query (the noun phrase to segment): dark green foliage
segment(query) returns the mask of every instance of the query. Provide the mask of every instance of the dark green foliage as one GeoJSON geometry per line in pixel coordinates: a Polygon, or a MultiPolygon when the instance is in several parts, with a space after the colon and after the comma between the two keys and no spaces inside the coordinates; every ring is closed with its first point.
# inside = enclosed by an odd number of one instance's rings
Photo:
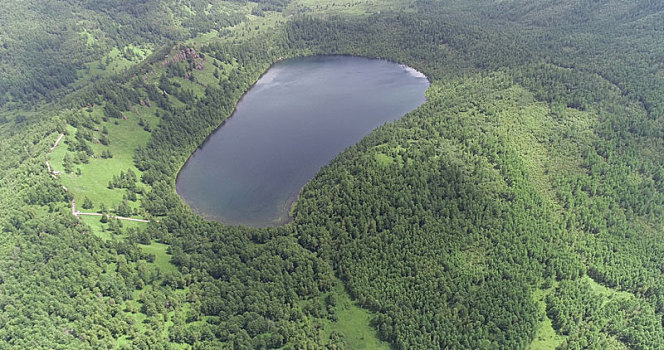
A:
{"type": "Polygon", "coordinates": [[[110,141],[106,135],[102,134],[99,138],[99,142],[104,145],[106,146],[110,144],[110,141]]]}
{"type": "Polygon", "coordinates": [[[131,216],[131,209],[128,204],[126,200],[120,203],[116,209],[115,212],[117,215],[125,217],[131,216]]]}
{"type": "Polygon", "coordinates": [[[82,205],[82,208],[85,209],[90,209],[94,206],[91,200],[87,197],[85,197],[85,199],[82,205]]]}
{"type": "Polygon", "coordinates": [[[105,159],[112,158],[113,156],[111,152],[109,151],[111,150],[104,150],[101,155],[101,157],[105,159]]]}
{"type": "Polygon", "coordinates": [[[69,154],[66,154],[63,159],[63,166],[66,173],[72,173],[74,165],[72,160],[70,156],[69,158],[69,154]]]}
{"type": "Polygon", "coordinates": [[[657,319],[652,306],[643,301],[633,297],[628,298],[620,297],[610,300],[592,291],[587,282],[573,281],[563,281],[547,299],[547,313],[552,320],[553,326],[560,334],[571,335],[561,348],[568,349],[606,344],[621,342],[629,348],[656,348],[664,343],[664,336],[661,323],[657,319]]]}
{"type": "MultiPolygon", "coordinates": [[[[482,126],[481,118],[471,117],[482,108],[483,102],[445,95],[430,99],[427,105],[395,124],[380,129],[323,170],[304,190],[298,202],[295,221],[301,244],[329,260],[347,283],[352,295],[364,306],[379,313],[375,323],[381,335],[401,348],[479,348],[492,347],[523,348],[530,342],[537,326],[535,306],[529,296],[545,274],[545,260],[566,259],[572,253],[565,249],[553,250],[550,244],[557,241],[564,247],[553,216],[527,183],[517,158],[491,135],[473,131],[482,126]],[[396,164],[387,169],[381,167],[369,154],[375,149],[399,149],[396,164]],[[467,108],[474,112],[455,115],[450,111],[467,108]],[[428,140],[415,147],[409,147],[410,140],[428,140]],[[427,331],[413,332],[423,326],[427,331]],[[498,175],[491,168],[502,169],[498,175]],[[474,331],[462,331],[466,326],[474,331]]],[[[560,276],[579,277],[578,259],[569,258],[559,269],[560,276]]],[[[469,85],[466,89],[484,89],[481,85],[469,85]]]]}
{"type": "MultiPolygon", "coordinates": [[[[455,2],[422,0],[403,12],[384,11],[366,16],[326,17],[296,13],[268,33],[260,32],[246,40],[202,45],[200,53],[215,60],[215,83],[205,86],[201,97],[174,78],[193,77],[189,61],[170,65],[146,81],[138,73],[169,54],[170,44],[132,71],[93,83],[66,97],[66,107],[103,106],[105,119],[120,118],[134,106],[148,101],[156,107],[160,126],[141,125],[152,132],[150,142],[136,151],[135,164],[144,173],[121,172],[108,185],[129,190],[113,214],[127,217],[146,183],[152,187],[141,199],[141,208],[155,219],[144,230],[125,228],[101,205],[103,228],[115,234],[107,243],[94,236],[71,214],[69,194],[43,169],[51,135],[64,129],[64,120],[78,130],[68,147],[76,156],[63,159],[66,173],[90,158],[95,135],[107,145],[106,128],[99,135],[91,132],[102,117],[45,113],[43,118],[20,112],[0,124],[0,223],[5,239],[0,243],[2,280],[0,295],[0,344],[17,348],[113,348],[122,335],[129,348],[158,348],[171,342],[202,348],[344,348],[347,338],[336,331],[321,340],[321,323],[338,318],[330,291],[336,273],[356,302],[374,313],[372,326],[397,349],[442,348],[526,348],[536,335],[541,317],[532,292],[551,287],[545,309],[557,333],[567,336],[559,348],[660,348],[664,342],[661,320],[664,309],[663,243],[664,203],[663,88],[659,31],[663,7],[656,1],[478,1],[455,2]],[[427,74],[433,81],[426,104],[397,123],[386,125],[338,157],[304,188],[296,207],[293,223],[281,228],[248,229],[207,222],[186,208],[173,190],[176,173],[199,144],[230,115],[238,99],[274,61],[306,53],[361,54],[404,62],[427,74]],[[169,256],[178,271],[158,269],[159,256],[144,253],[136,243],[148,244],[155,240],[169,245],[169,256]],[[590,288],[589,277],[607,287],[629,293],[611,300],[590,288]],[[393,160],[388,165],[376,161],[376,154],[393,160]],[[145,319],[138,327],[132,320],[140,312],[145,319]]],[[[0,81],[0,102],[14,107],[36,100],[55,98],[75,81],[75,69],[105,52],[95,46],[77,51],[81,26],[108,28],[99,39],[104,47],[119,46],[127,58],[136,57],[127,44],[162,43],[241,21],[244,15],[223,12],[200,1],[189,2],[192,12],[150,1],[73,1],[50,4],[35,2],[40,13],[54,12],[45,29],[80,8],[97,22],[65,25],[39,40],[31,31],[23,42],[0,43],[2,68],[28,71],[28,75],[6,74],[0,81]],[[47,55],[55,57],[50,62],[31,62],[47,55]],[[70,58],[56,55],[64,50],[73,52],[70,58]]],[[[287,1],[258,1],[254,15],[285,8],[287,1]]]]}
{"type": "Polygon", "coordinates": [[[119,176],[114,175],[112,180],[108,183],[108,188],[112,189],[115,188],[122,188],[127,189],[130,191],[137,191],[137,177],[135,173],[130,169],[128,169],[127,172],[121,171],[119,176]]]}
{"type": "MultiPolygon", "coordinates": [[[[194,2],[186,5],[171,1],[164,3],[156,1],[95,1],[81,0],[58,2],[39,0],[19,1],[11,0],[3,3],[0,14],[3,25],[3,39],[0,43],[0,66],[4,73],[0,78],[0,107],[7,105],[11,107],[31,107],[33,102],[50,101],[62,97],[85,73],[85,64],[100,59],[113,48],[120,50],[123,58],[132,61],[136,59],[134,50],[129,45],[144,46],[158,46],[177,40],[184,40],[197,34],[237,24],[244,20],[245,14],[231,10],[226,1],[194,2]],[[95,40],[93,44],[87,44],[88,35],[95,40]]],[[[264,4],[272,10],[280,10],[288,1],[271,1],[264,4]]],[[[101,66],[108,66],[111,59],[107,56],[101,66]]]]}

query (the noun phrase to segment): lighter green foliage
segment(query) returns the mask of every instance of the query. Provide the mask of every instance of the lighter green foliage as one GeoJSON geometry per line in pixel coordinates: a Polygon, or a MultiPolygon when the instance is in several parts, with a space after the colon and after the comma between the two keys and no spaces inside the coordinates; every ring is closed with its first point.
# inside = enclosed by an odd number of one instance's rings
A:
{"type": "MultiPolygon", "coordinates": [[[[107,122],[103,122],[99,128],[101,130],[105,127],[109,130],[107,136],[111,141],[109,147],[96,143],[91,145],[96,157],[87,164],[78,164],[74,168],[80,168],[83,175],[66,174],[62,165],[62,159],[67,155],[73,157],[72,153],[67,150],[67,142],[72,141],[76,131],[72,126],[68,126],[68,135],[63,139],[58,147],[49,155],[53,169],[62,172],[59,176],[62,182],[73,194],[78,203],[83,203],[83,199],[87,196],[94,202],[94,208],[86,211],[98,211],[102,203],[108,208],[115,208],[121,202],[127,191],[120,189],[108,189],[108,182],[122,171],[130,169],[140,178],[141,172],[134,166],[133,155],[138,146],[143,146],[148,142],[150,133],[145,131],[138,123],[139,117],[150,123],[151,127],[156,127],[160,121],[154,116],[155,108],[136,106],[136,112],[129,111],[125,113],[127,120],[117,120],[111,119],[107,122]],[[107,159],[101,159],[101,153],[108,149],[114,157],[107,159]]],[[[90,115],[100,117],[103,112],[100,107],[95,107],[90,115]]],[[[137,202],[129,202],[133,209],[138,206],[137,202]]],[[[101,135],[100,131],[92,131],[97,138],[101,135]]],[[[82,113],[88,113],[84,109],[82,113]]]]}

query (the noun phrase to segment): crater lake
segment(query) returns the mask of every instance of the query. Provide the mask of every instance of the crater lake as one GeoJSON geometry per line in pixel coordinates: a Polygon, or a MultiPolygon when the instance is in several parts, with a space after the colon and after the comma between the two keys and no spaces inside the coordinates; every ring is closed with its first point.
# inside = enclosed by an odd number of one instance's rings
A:
{"type": "Polygon", "coordinates": [[[176,186],[178,194],[196,212],[206,218],[232,225],[240,224],[255,227],[274,226],[286,223],[289,219],[290,208],[303,187],[318,171],[346,148],[353,145],[384,123],[396,120],[425,102],[425,92],[430,83],[424,75],[407,66],[383,60],[349,56],[308,56],[281,61],[273,65],[240,100],[234,112],[191,156],[178,175],[176,186]]]}

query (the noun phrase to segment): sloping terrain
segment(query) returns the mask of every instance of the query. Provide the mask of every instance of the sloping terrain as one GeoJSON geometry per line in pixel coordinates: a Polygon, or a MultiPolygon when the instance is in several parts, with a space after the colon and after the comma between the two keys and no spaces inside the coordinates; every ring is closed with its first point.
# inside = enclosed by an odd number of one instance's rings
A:
{"type": "Polygon", "coordinates": [[[664,208],[663,80],[661,4],[651,1],[372,1],[142,2],[10,1],[0,17],[0,150],[0,309],[0,348],[359,348],[360,344],[405,349],[460,348],[494,349],[543,348],[661,348],[664,344],[663,218],[664,208]],[[202,141],[229,116],[244,92],[277,60],[308,54],[351,54],[395,60],[424,72],[432,80],[425,104],[395,123],[385,125],[337,157],[302,190],[290,224],[279,228],[252,229],[207,222],[187,208],[174,191],[176,173],[202,141]],[[71,214],[71,200],[102,217],[76,217],[71,214]],[[149,219],[149,224],[115,220],[115,215],[149,219]],[[61,144],[48,152],[63,132],[61,144]]]}

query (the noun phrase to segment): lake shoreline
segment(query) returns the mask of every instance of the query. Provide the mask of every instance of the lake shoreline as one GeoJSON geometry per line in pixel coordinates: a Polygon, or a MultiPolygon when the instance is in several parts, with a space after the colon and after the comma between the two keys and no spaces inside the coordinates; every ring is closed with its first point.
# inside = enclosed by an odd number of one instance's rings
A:
{"type": "MultiPolygon", "coordinates": [[[[292,222],[293,218],[292,214],[302,191],[308,182],[315,177],[322,167],[329,163],[322,164],[304,183],[300,185],[295,195],[289,196],[282,204],[278,205],[282,214],[274,220],[258,224],[250,223],[233,223],[234,220],[225,219],[219,214],[212,214],[207,210],[196,204],[188,195],[182,187],[182,179],[184,171],[191,162],[195,161],[197,157],[211,141],[214,136],[226,125],[238,117],[238,107],[245,103],[250,92],[254,90],[260,82],[275,66],[287,61],[297,60],[308,61],[345,58],[371,61],[376,62],[366,64],[387,63],[397,65],[403,70],[417,79],[424,79],[426,88],[422,94],[430,87],[430,80],[421,72],[405,64],[382,58],[377,58],[344,54],[336,54],[334,55],[303,55],[278,59],[271,64],[242,95],[235,104],[232,112],[218,126],[211,130],[203,141],[189,156],[177,171],[175,189],[176,193],[180,198],[193,212],[209,221],[216,221],[228,226],[244,226],[257,228],[266,227],[278,227],[287,225],[292,222]]],[[[371,128],[367,133],[344,148],[350,147],[360,141],[374,130],[388,122],[392,122],[401,118],[404,113],[391,120],[386,120],[371,128]]],[[[423,102],[419,103],[415,108],[426,102],[427,97],[423,96],[423,102]]],[[[332,159],[340,154],[336,153],[332,159]]]]}

